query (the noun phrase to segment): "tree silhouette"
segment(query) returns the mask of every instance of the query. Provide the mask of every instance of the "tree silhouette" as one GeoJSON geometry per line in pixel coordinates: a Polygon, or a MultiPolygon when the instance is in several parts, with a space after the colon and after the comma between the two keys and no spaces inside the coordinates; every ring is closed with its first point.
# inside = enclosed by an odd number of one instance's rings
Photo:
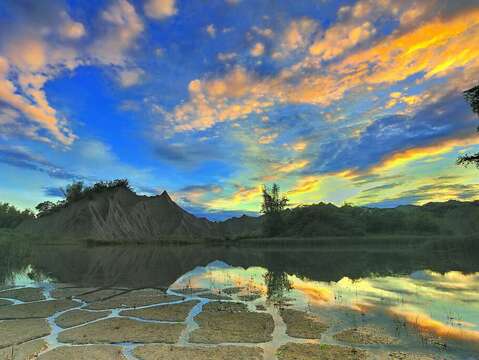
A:
{"type": "MultiPolygon", "coordinates": [[[[479,115],[479,85],[464,92],[464,96],[470,105],[473,111],[474,112],[479,115]]],[[[457,164],[465,166],[472,164],[479,168],[479,152],[474,154],[467,154],[460,156],[457,160],[457,164]]],[[[477,130],[479,133],[479,126],[477,130]]]]}
{"type": "Polygon", "coordinates": [[[274,236],[279,234],[282,230],[283,224],[281,213],[287,205],[289,200],[285,197],[280,195],[280,190],[278,184],[274,184],[270,189],[265,185],[263,185],[262,193],[263,197],[263,201],[261,211],[265,215],[263,219],[263,231],[264,235],[269,236],[274,236]]]}

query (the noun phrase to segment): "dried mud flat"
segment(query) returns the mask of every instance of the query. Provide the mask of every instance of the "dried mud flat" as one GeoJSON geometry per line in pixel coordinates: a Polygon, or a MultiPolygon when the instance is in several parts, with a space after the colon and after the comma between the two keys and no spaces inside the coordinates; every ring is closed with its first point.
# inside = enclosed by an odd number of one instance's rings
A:
{"type": "Polygon", "coordinates": [[[138,321],[124,318],[109,318],[111,319],[101,320],[75,328],[66,330],[60,333],[58,338],[60,342],[75,344],[90,344],[113,343],[131,342],[136,343],[150,343],[154,342],[165,343],[176,343],[185,325],[180,324],[170,324],[148,323],[138,321]]]}
{"type": "MultiPolygon", "coordinates": [[[[102,310],[118,308],[131,308],[175,301],[183,300],[182,297],[171,295],[166,295],[163,291],[155,289],[144,289],[140,290],[126,291],[122,293],[118,293],[107,296],[99,300],[94,301],[85,308],[87,309],[98,310],[102,310]]],[[[89,301],[84,299],[89,297],[83,297],[83,301],[89,301]]]]}
{"type": "Polygon", "coordinates": [[[193,307],[199,303],[199,301],[189,301],[181,303],[166,305],[162,305],[145,308],[142,309],[126,310],[120,312],[120,315],[123,316],[135,317],[147,320],[181,322],[185,321],[193,307]]]}
{"type": "Polygon", "coordinates": [[[30,341],[20,344],[21,345],[10,346],[6,348],[0,349],[0,359],[15,360],[25,360],[36,359],[38,354],[47,348],[47,344],[42,338],[37,340],[30,341]]]}
{"type": "Polygon", "coordinates": [[[334,335],[334,339],[343,342],[354,344],[360,344],[369,345],[374,344],[389,345],[394,344],[399,342],[399,340],[386,334],[384,329],[377,328],[371,327],[360,327],[356,328],[347,329],[341,332],[334,335]]]}
{"type": "Polygon", "coordinates": [[[212,360],[229,360],[233,359],[238,360],[263,360],[263,349],[255,347],[231,346],[201,347],[196,346],[190,347],[186,347],[162,345],[145,345],[135,349],[134,354],[138,359],[145,360],[155,360],[159,359],[164,360],[212,360]]]}
{"type": "Polygon", "coordinates": [[[0,321],[0,349],[14,345],[16,345],[51,334],[50,333],[50,328],[48,325],[47,320],[43,319],[21,319],[17,320],[8,320],[0,321]]]}
{"type": "Polygon", "coordinates": [[[126,360],[126,357],[122,353],[121,348],[116,346],[102,345],[94,345],[90,346],[64,346],[56,348],[38,357],[39,360],[64,360],[68,359],[83,360],[126,360]]]}
{"type": "Polygon", "coordinates": [[[0,292],[0,298],[10,298],[18,300],[24,302],[30,302],[35,301],[44,300],[45,298],[41,289],[37,288],[20,288],[18,289],[12,289],[0,292]]]}
{"type": "Polygon", "coordinates": [[[0,307],[0,319],[16,319],[39,318],[46,318],[51,316],[57,312],[69,309],[78,306],[79,304],[70,300],[48,300],[37,302],[20,304],[16,305],[9,305],[0,307]]]}
{"type": "Polygon", "coordinates": [[[328,329],[328,325],[324,322],[318,317],[312,314],[307,313],[302,311],[291,309],[282,309],[280,313],[282,318],[285,323],[287,327],[286,334],[292,337],[307,339],[319,339],[324,332],[328,329]]]}
{"type": "Polygon", "coordinates": [[[108,311],[98,311],[94,312],[83,310],[78,309],[74,309],[66,312],[59,316],[55,321],[56,324],[62,328],[69,328],[75,326],[81,325],[89,322],[103,318],[107,316],[112,312],[108,311]]]}
{"type": "Polygon", "coordinates": [[[306,360],[310,359],[333,360],[366,360],[368,356],[366,351],[353,348],[330,345],[316,344],[308,344],[288,343],[279,348],[277,354],[278,360],[306,360]]]}
{"type": "Polygon", "coordinates": [[[195,343],[215,344],[224,343],[261,343],[271,341],[274,328],[274,322],[272,316],[266,313],[249,312],[246,305],[242,303],[222,302],[213,302],[205,305],[202,312],[194,319],[201,328],[193,331],[190,338],[190,342],[195,343]]]}

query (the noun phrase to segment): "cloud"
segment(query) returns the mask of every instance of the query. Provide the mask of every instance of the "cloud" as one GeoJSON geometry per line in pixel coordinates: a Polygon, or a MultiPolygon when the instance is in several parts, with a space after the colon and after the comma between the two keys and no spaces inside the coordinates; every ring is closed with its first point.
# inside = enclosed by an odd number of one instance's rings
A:
{"type": "Polygon", "coordinates": [[[300,18],[302,19],[292,21],[281,36],[281,40],[279,44],[279,49],[272,56],[277,59],[289,56],[292,52],[304,49],[311,44],[312,38],[319,27],[315,21],[309,18],[300,18]]]}
{"type": "Polygon", "coordinates": [[[44,194],[49,197],[62,198],[64,197],[64,195],[61,188],[57,187],[46,187],[42,190],[44,190],[44,194]]]}
{"type": "Polygon", "coordinates": [[[144,71],[138,68],[134,68],[136,69],[129,69],[121,70],[119,73],[118,79],[122,87],[128,87],[139,84],[141,82],[142,78],[144,75],[144,71]]]}
{"type": "Polygon", "coordinates": [[[144,6],[145,13],[148,17],[159,20],[162,20],[177,14],[178,11],[176,7],[176,0],[147,0],[144,6]]]}
{"type": "Polygon", "coordinates": [[[268,144],[269,144],[275,141],[279,134],[278,133],[274,133],[272,134],[264,135],[259,138],[258,142],[263,145],[268,144]]]}
{"type": "Polygon", "coordinates": [[[268,38],[272,38],[274,35],[274,33],[272,29],[270,28],[261,28],[257,26],[253,26],[251,29],[252,31],[261,36],[268,38]]]}
{"type": "Polygon", "coordinates": [[[251,47],[250,54],[254,57],[259,57],[263,55],[265,50],[264,44],[260,42],[256,42],[252,48],[251,47]]]}
{"type": "Polygon", "coordinates": [[[214,25],[215,24],[209,24],[205,29],[205,30],[211,38],[217,37],[216,36],[216,29],[214,25]]]}
{"type": "Polygon", "coordinates": [[[238,56],[237,53],[233,52],[225,53],[220,53],[222,52],[218,53],[217,57],[219,61],[226,62],[233,60],[238,56]]]}
{"type": "Polygon", "coordinates": [[[0,163],[2,163],[19,168],[36,171],[48,174],[52,178],[71,180],[78,179],[82,179],[83,177],[77,175],[69,172],[63,168],[55,165],[38,155],[32,153],[24,147],[18,146],[0,146],[0,163]]]}
{"type": "Polygon", "coordinates": [[[80,22],[72,20],[66,11],[62,11],[61,14],[62,22],[60,26],[59,31],[60,35],[65,38],[75,40],[82,38],[86,35],[86,31],[84,25],[80,22]]]}
{"type": "Polygon", "coordinates": [[[109,65],[125,65],[125,52],[130,49],[134,45],[137,38],[144,31],[144,24],[132,5],[127,0],[118,0],[110,5],[108,8],[101,13],[101,18],[105,25],[104,33],[96,39],[90,49],[91,56],[102,64],[109,65]]]}

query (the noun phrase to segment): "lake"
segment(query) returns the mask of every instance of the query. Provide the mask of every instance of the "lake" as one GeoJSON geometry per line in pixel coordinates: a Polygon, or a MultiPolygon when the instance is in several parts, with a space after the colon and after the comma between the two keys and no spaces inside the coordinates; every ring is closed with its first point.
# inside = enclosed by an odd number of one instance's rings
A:
{"type": "Polygon", "coordinates": [[[15,244],[6,242],[0,245],[0,359],[23,359],[35,354],[43,359],[230,359],[479,359],[479,253],[475,250],[435,251],[410,247],[322,246],[180,246],[100,246],[15,244]]]}

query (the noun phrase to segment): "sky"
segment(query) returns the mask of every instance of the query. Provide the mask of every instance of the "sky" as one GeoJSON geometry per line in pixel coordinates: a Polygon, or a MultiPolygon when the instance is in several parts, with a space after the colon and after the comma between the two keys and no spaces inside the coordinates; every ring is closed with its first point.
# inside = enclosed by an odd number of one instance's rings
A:
{"type": "Polygon", "coordinates": [[[128,178],[138,193],[152,196],[166,190],[185,210],[213,219],[259,212],[262,184],[278,183],[293,207],[320,202],[380,207],[427,203],[431,201],[479,199],[479,170],[455,165],[458,154],[479,152],[478,120],[461,93],[479,83],[479,3],[475,0],[304,0],[284,1],[262,0],[49,0],[0,0],[0,200],[24,208],[33,208],[38,202],[60,200],[60,188],[75,180],[90,184],[103,179],[128,178]]]}

